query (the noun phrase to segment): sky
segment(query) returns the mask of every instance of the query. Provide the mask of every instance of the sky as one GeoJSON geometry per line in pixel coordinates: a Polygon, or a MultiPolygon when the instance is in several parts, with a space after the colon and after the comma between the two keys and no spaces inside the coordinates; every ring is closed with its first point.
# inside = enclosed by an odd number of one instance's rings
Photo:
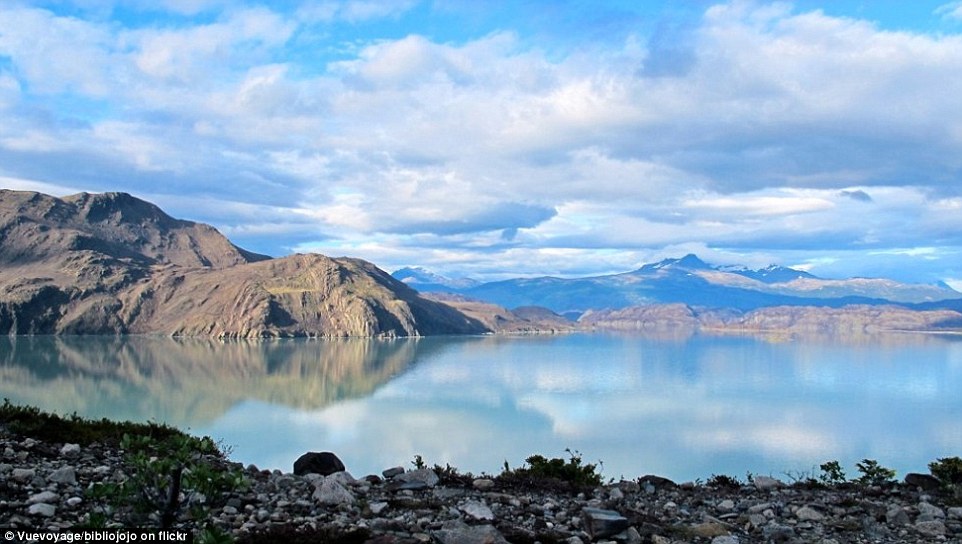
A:
{"type": "Polygon", "coordinates": [[[629,271],[651,261],[693,253],[714,264],[786,265],[828,278],[863,276],[962,286],[962,4],[945,0],[651,1],[322,0],[273,2],[234,0],[1,0],[0,5],[0,188],[35,190],[59,196],[80,192],[124,191],[155,203],[175,217],[213,224],[241,247],[278,257],[300,251],[364,258],[387,270],[418,265],[446,275],[488,280],[520,276],[583,276],[629,271]]]}

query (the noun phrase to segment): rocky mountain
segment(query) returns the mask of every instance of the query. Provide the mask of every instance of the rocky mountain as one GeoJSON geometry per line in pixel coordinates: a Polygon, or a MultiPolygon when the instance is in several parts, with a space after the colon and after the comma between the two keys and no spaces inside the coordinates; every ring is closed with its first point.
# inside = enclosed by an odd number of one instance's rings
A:
{"type": "Polygon", "coordinates": [[[317,336],[405,336],[488,332],[481,323],[442,303],[429,300],[368,262],[306,254],[275,259],[241,250],[210,226],[171,218],[155,206],[124,193],[80,194],[61,198],[30,192],[0,190],[0,334],[124,334],[128,333],[228,337],[317,336]]]}
{"type": "Polygon", "coordinates": [[[450,278],[430,271],[421,267],[406,267],[391,273],[392,277],[421,292],[433,292],[466,289],[476,286],[479,282],[469,278],[450,278]]]}
{"type": "Polygon", "coordinates": [[[723,267],[710,265],[693,254],[681,258],[664,260],[646,265],[628,273],[571,279],[551,277],[514,279],[487,283],[459,289],[448,287],[443,290],[511,308],[522,306],[541,306],[567,316],[576,316],[590,310],[619,309],[642,305],[678,303],[698,307],[727,308],[745,311],[774,306],[804,306],[837,308],[853,304],[873,305],[908,304],[927,304],[926,308],[940,308],[942,302],[950,305],[962,299],[962,295],[944,285],[905,284],[885,279],[854,278],[841,280],[822,279],[803,271],[777,266],[754,270],[742,267],[723,267]]]}

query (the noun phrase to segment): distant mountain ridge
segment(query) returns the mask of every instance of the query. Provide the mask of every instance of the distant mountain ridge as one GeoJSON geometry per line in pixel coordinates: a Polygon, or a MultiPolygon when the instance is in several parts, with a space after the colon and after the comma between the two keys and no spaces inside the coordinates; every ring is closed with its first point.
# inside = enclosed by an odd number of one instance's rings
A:
{"type": "Polygon", "coordinates": [[[480,284],[465,288],[442,286],[432,290],[454,293],[510,308],[525,306],[541,306],[564,315],[577,315],[592,310],[614,310],[644,305],[681,303],[692,306],[715,308],[728,308],[745,311],[774,306],[807,306],[837,308],[848,305],[924,304],[928,308],[939,308],[939,302],[946,301],[947,307],[955,305],[962,295],[945,285],[906,284],[885,279],[854,278],[842,280],[832,280],[819,278],[805,271],[774,265],[757,270],[741,267],[710,265],[691,253],[682,257],[665,259],[656,263],[646,264],[635,270],[619,274],[569,279],[550,277],[512,279],[480,284]]]}
{"type": "Polygon", "coordinates": [[[426,298],[370,263],[356,259],[301,254],[275,259],[242,250],[209,225],[173,219],[154,205],[124,193],[81,194],[58,198],[33,192],[0,190],[0,334],[157,334],[218,337],[339,336],[411,336],[435,334],[475,334],[489,331],[484,325],[449,306],[426,298]]]}

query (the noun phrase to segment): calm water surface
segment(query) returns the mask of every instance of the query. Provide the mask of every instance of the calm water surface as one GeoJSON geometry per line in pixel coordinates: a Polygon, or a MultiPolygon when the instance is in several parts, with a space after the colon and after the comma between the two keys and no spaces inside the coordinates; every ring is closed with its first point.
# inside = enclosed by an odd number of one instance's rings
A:
{"type": "Polygon", "coordinates": [[[581,452],[587,462],[602,461],[605,477],[634,477],[651,472],[682,481],[716,474],[743,475],[809,471],[825,460],[838,459],[853,474],[855,462],[868,456],[900,471],[925,471],[928,460],[962,454],[962,337],[900,334],[845,338],[783,338],[700,336],[673,338],[581,334],[525,337],[478,337],[369,340],[226,342],[156,338],[0,338],[0,396],[62,413],[166,423],[223,440],[237,461],[289,471],[294,459],[307,450],[334,450],[356,476],[376,472],[393,465],[409,465],[416,453],[430,463],[450,464],[464,471],[498,473],[505,461],[516,467],[533,452],[563,458],[567,447],[581,452]]]}

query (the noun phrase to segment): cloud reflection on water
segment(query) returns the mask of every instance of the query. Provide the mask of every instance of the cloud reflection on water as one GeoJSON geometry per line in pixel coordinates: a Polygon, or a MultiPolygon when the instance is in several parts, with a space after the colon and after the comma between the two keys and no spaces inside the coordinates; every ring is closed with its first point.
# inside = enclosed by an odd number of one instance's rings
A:
{"type": "Polygon", "coordinates": [[[552,337],[483,337],[443,339],[238,343],[177,342],[164,339],[83,339],[0,342],[0,389],[12,400],[85,415],[162,420],[225,440],[238,460],[289,471],[293,459],[308,449],[336,451],[354,473],[363,474],[410,462],[417,453],[430,463],[448,464],[474,472],[498,472],[505,460],[515,467],[533,453],[562,457],[566,448],[580,450],[588,463],[603,459],[606,476],[656,473],[682,480],[724,473],[736,475],[806,470],[832,458],[848,466],[867,456],[900,470],[924,470],[928,460],[962,453],[961,339],[918,335],[888,335],[871,342],[821,338],[775,342],[753,337],[695,337],[669,340],[626,336],[568,335],[552,337]]]}

